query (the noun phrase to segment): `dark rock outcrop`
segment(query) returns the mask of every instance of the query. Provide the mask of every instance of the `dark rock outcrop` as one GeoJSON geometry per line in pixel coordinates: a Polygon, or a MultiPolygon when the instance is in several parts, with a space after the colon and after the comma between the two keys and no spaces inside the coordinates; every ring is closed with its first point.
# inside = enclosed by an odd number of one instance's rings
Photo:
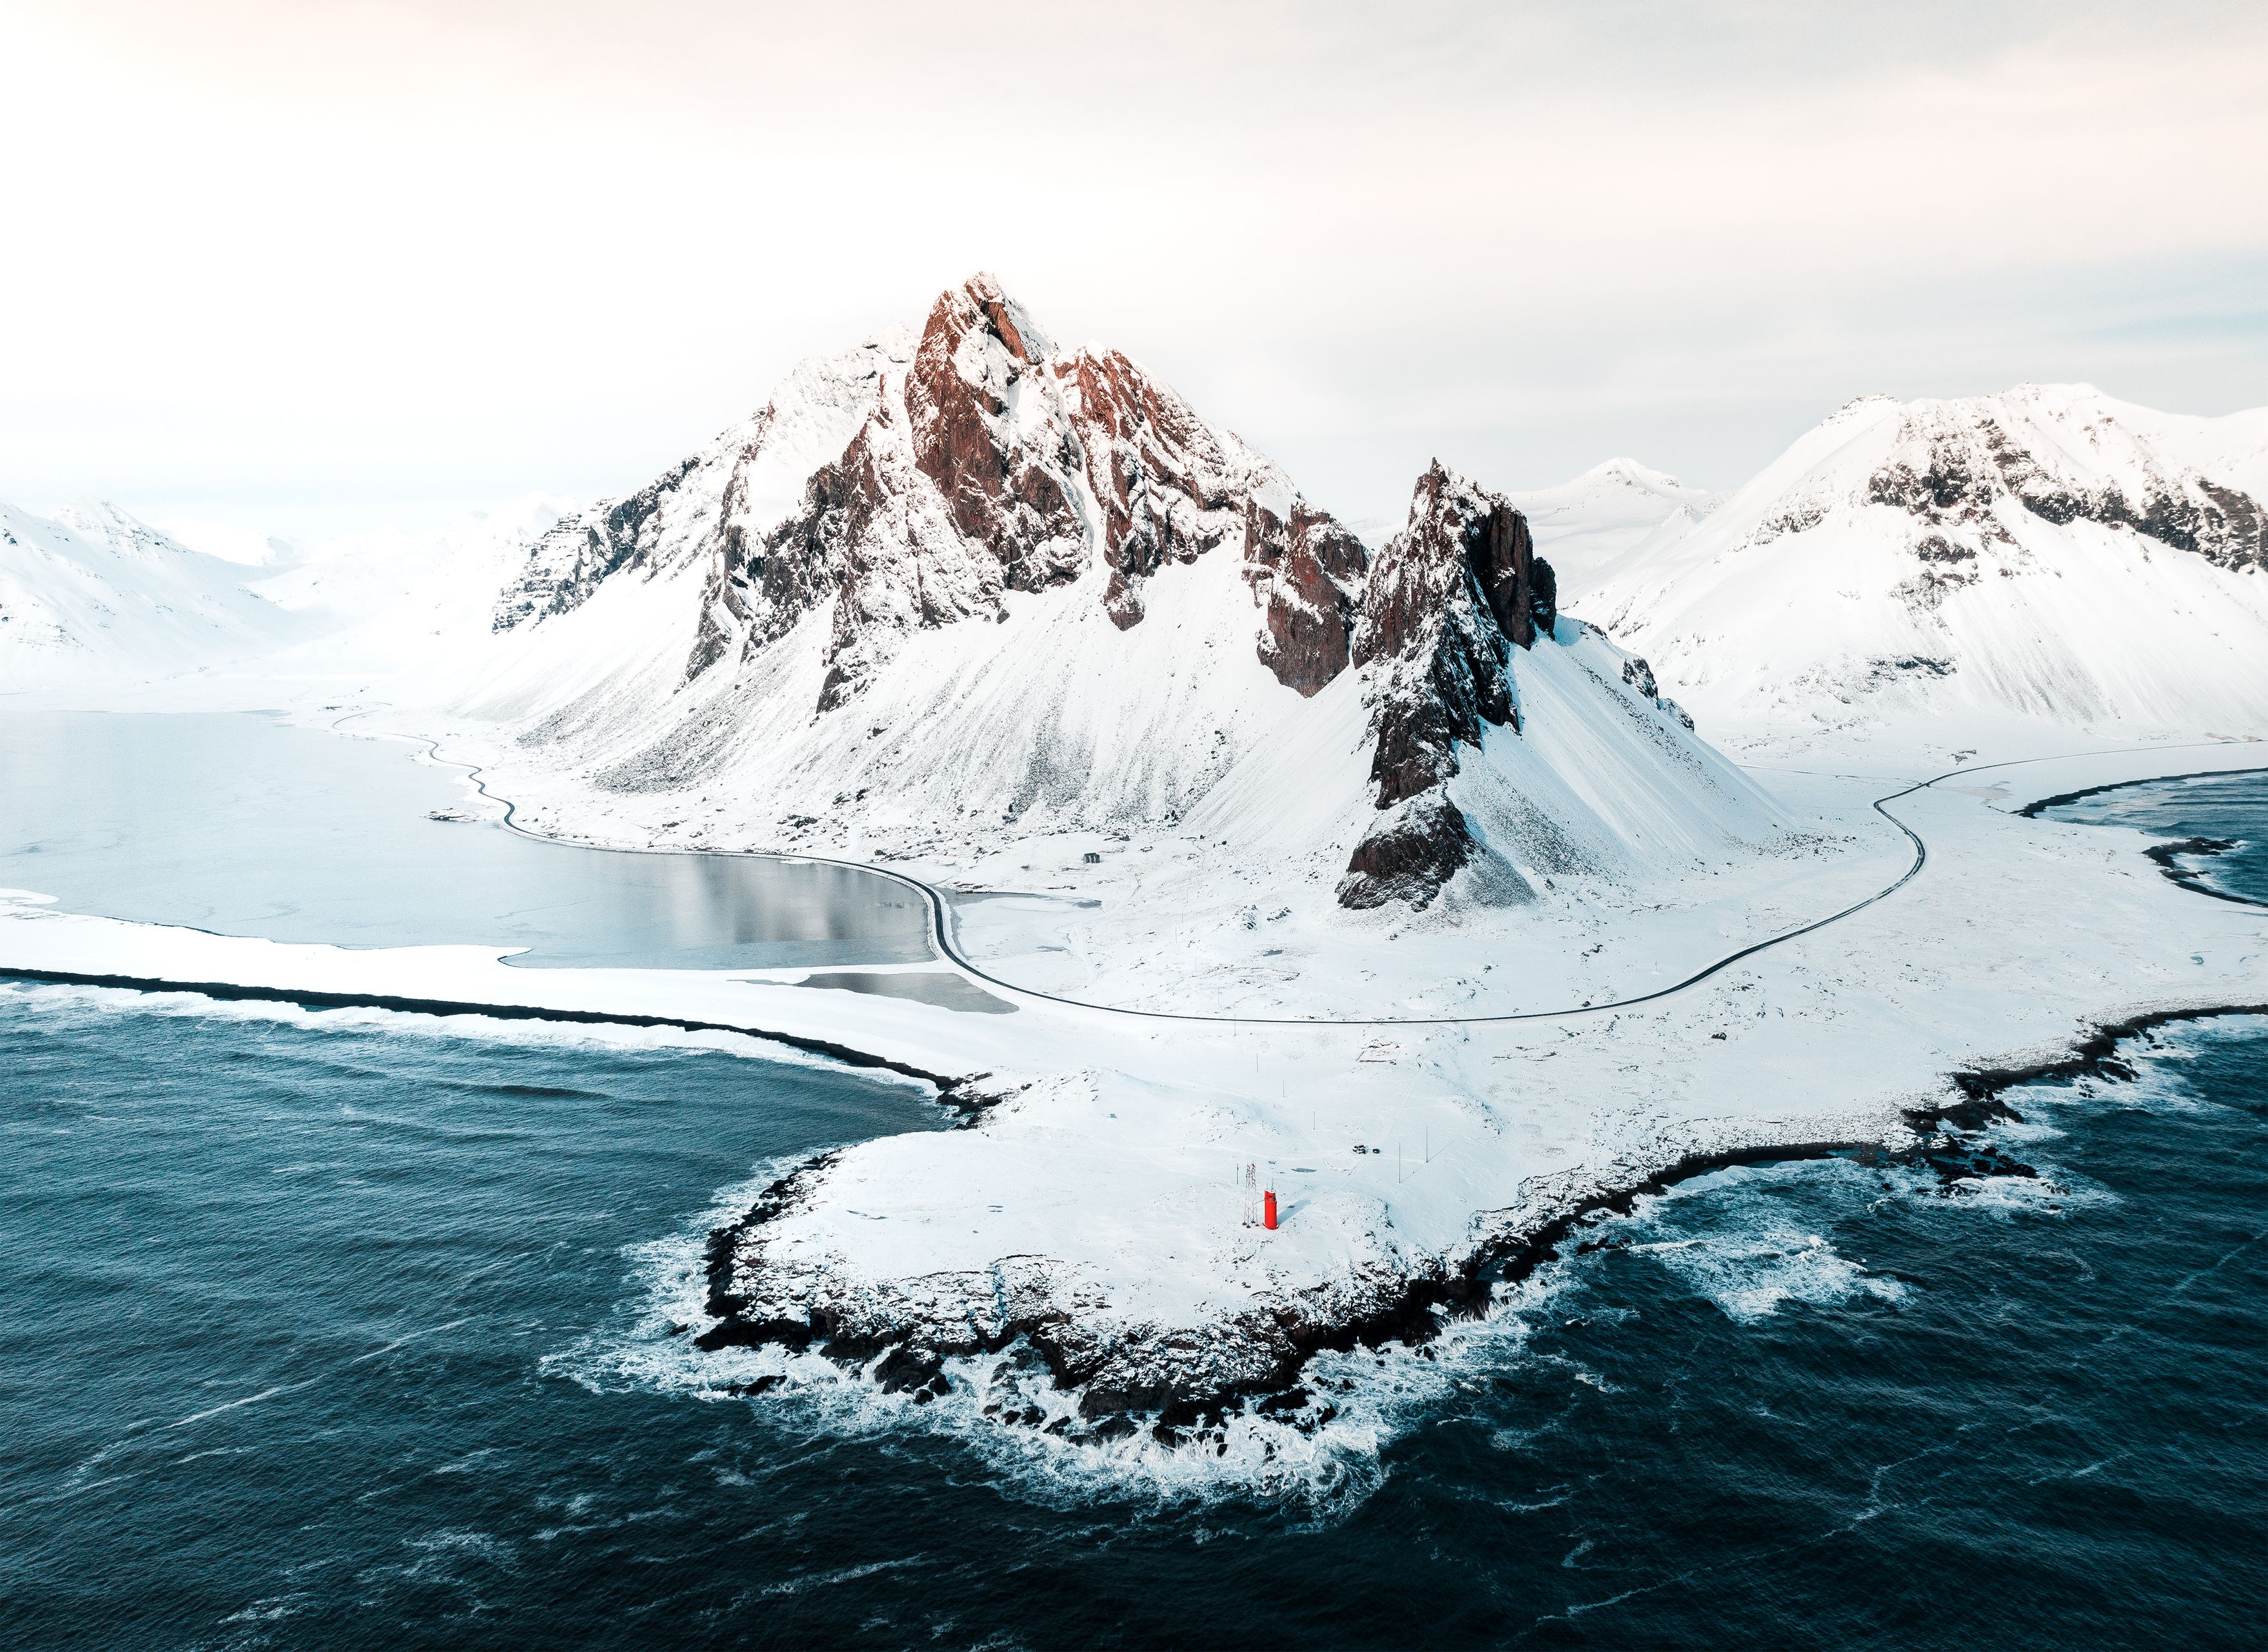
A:
{"type": "Polygon", "coordinates": [[[1468,539],[1466,556],[1500,630],[1518,647],[1532,647],[1535,638],[1533,540],[1523,515],[1497,501],[1468,539]]]}
{"type": "MultiPolygon", "coordinates": [[[[2127,482],[2085,479],[2062,456],[2028,448],[1992,414],[1954,419],[1935,409],[1909,417],[1900,430],[1895,455],[1867,478],[1865,501],[1904,510],[1931,528],[1971,527],[1983,541],[2008,543],[2014,538],[1995,512],[2000,500],[2012,501],[2036,517],[2059,526],[2082,520],[2127,531],[2228,569],[2268,565],[2268,511],[2242,490],[2169,467],[2139,451],[2128,459],[2133,473],[2127,482]]],[[[1940,533],[1924,534],[1916,549],[1924,561],[1940,564],[1972,559],[1976,554],[1940,533]]],[[[1936,586],[1973,581],[1974,574],[1940,569],[1926,571],[1925,579],[1936,586]]]]}
{"type": "Polygon", "coordinates": [[[1353,664],[1375,668],[1371,726],[1374,742],[1371,771],[1381,819],[1359,843],[1336,894],[1342,905],[1365,909],[1403,899],[1421,909],[1475,853],[1469,822],[1440,789],[1459,771],[1458,746],[1479,747],[1489,726],[1521,728],[1513,668],[1513,647],[1531,647],[1556,624],[1556,580],[1534,550],[1526,520],[1505,500],[1449,472],[1436,461],[1418,483],[1407,526],[1380,554],[1370,573],[1351,654],[1353,664]]]}
{"type": "Polygon", "coordinates": [[[1294,498],[1288,521],[1256,500],[1247,507],[1247,577],[1263,604],[1264,628],[1259,642],[1259,658],[1284,684],[1307,697],[1320,690],[1351,664],[1352,638],[1370,557],[1362,542],[1330,517],[1294,498]]]}
{"type": "Polygon", "coordinates": [[[1357,844],[1337,896],[1342,904],[1355,910],[1371,909],[1400,900],[1423,910],[1445,883],[1472,859],[1473,843],[1467,819],[1441,787],[1434,787],[1389,809],[1357,844]]]}
{"type": "Polygon", "coordinates": [[[522,572],[501,590],[490,625],[500,632],[521,623],[571,611],[612,575],[651,564],[664,548],[663,507],[700,463],[698,457],[686,459],[640,491],[558,522],[533,546],[522,572]]]}

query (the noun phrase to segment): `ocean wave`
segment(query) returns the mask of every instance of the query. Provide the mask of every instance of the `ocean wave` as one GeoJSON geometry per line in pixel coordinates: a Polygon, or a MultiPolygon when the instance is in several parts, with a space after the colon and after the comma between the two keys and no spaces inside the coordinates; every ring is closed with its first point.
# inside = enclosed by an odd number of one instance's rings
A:
{"type": "MultiPolygon", "coordinates": [[[[313,1008],[270,1000],[214,999],[191,992],[157,992],[63,984],[0,982],[0,1004],[16,1002],[51,1016],[78,1013],[89,1017],[152,1015],[276,1025],[313,1032],[438,1038],[532,1049],[596,1050],[626,1053],[698,1051],[778,1065],[842,1073],[843,1065],[828,1058],[751,1035],[465,1014],[441,1015],[364,1007],[313,1008]]],[[[929,1083],[881,1068],[859,1068],[858,1077],[930,1092],[929,1083]]],[[[523,1096],[550,1093],[505,1087],[502,1093],[523,1096]]]]}
{"type": "Polygon", "coordinates": [[[1249,1405],[1201,1431],[1137,1431],[1107,1438],[1079,1418],[1079,1394],[1057,1387],[1042,1363],[1019,1342],[1001,1351],[946,1360],[949,1392],[928,1400],[883,1390],[866,1365],[844,1367],[818,1353],[774,1346],[699,1349],[693,1333],[708,1324],[704,1250],[710,1231],[741,1215],[766,1187],[810,1159],[807,1154],[768,1161],[755,1176],[721,1191],[706,1212],[675,1234],[627,1248],[632,1295],[611,1324],[545,1358],[543,1370],[596,1391],[640,1390],[747,1405],[764,1423],[795,1434],[868,1440],[911,1431],[968,1449],[1005,1491],[1049,1508],[1133,1501],[1164,1507],[1237,1500],[1299,1510],[1309,1520],[1334,1521],[1359,1506],[1384,1482],[1386,1449],[1468,1383],[1516,1361],[1533,1325],[1563,1283],[1555,1273],[1505,1287],[1486,1317],[1451,1324],[1429,1345],[1322,1353],[1309,1361],[1302,1383],[1311,1399],[1304,1415],[1268,1414],[1249,1405]]]}
{"type": "MultiPolygon", "coordinates": [[[[770,1160],[677,1232],[628,1249],[630,1297],[611,1324],[545,1360],[546,1372],[600,1391],[632,1390],[746,1405],[765,1424],[798,1436],[866,1440],[909,1434],[952,1442],[972,1454],[1005,1491],[1048,1506],[1246,1501],[1329,1523],[1351,1513],[1385,1483],[1394,1442],[1455,1406],[1460,1393],[1557,1357],[1534,1352],[1533,1334],[1548,1322],[1587,1320],[1634,1337],[1653,1334],[1635,1309],[1602,1298],[1608,1253],[1660,1268],[1683,1291],[1745,1327],[1804,1308],[1900,1307],[1918,1286],[1870,1268],[1852,1246],[1890,1207],[1955,1220],[2054,1216],[2117,1197],[2084,1176],[2044,1156],[2066,1133],[2057,1105],[2185,1106],[2187,1042],[2257,1039],[2264,1023],[2224,1029],[2208,1021],[2139,1052],[2135,1082],[2044,1086],[2017,1097],[2027,1117],[1974,1134],[2010,1157],[2031,1159],[2040,1174],[1948,1176],[1926,1164],[1835,1157],[1729,1168],[1636,1200],[1629,1213],[1585,1224],[1580,1241],[1520,1283],[1500,1287],[1483,1316],[1448,1323],[1430,1343],[1316,1354],[1301,1375],[1307,1405],[1288,1415],[1246,1408],[1199,1432],[1142,1429],[1108,1438],[1078,1417],[1079,1395],[1057,1387],[1043,1365],[1021,1346],[946,1361],[950,1391],[932,1398],[885,1391],[865,1367],[777,1346],[701,1350],[694,1335],[707,1324],[706,1239],[811,1154],[770,1160]]],[[[1496,1428],[1491,1443],[1513,1452],[1555,1422],[1543,1416],[1535,1430],[1496,1428]]],[[[1612,1393],[1593,1373],[1561,1374],[1612,1393]]]]}

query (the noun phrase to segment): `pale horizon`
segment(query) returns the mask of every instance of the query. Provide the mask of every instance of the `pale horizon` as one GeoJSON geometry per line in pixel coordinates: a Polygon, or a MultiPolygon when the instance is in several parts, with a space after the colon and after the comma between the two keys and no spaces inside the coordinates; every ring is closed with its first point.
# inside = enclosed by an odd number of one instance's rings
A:
{"type": "Polygon", "coordinates": [[[983,32],[890,6],[823,19],[775,8],[369,4],[349,9],[17,4],[0,12],[0,41],[16,71],[0,129],[22,166],[4,185],[20,245],[2,282],[19,332],[0,406],[0,498],[38,511],[91,495],[219,543],[433,527],[536,491],[581,500],[633,489],[759,405],[795,360],[920,318],[937,291],[989,268],[1059,337],[1119,346],[1285,466],[1309,497],[1351,520],[1395,516],[1434,456],[1500,489],[1544,487],[1621,454],[1712,490],[1735,486],[1854,395],[1958,395],[2081,380],[2124,402],[2208,416],[2268,402],[2268,120],[2258,96],[2268,26],[2249,8],[1933,7],[1827,22],[1793,6],[1736,6],[1704,26],[1671,7],[1440,9],[1418,26],[1349,7],[1154,7],[1104,23],[1012,11],[983,32]]]}

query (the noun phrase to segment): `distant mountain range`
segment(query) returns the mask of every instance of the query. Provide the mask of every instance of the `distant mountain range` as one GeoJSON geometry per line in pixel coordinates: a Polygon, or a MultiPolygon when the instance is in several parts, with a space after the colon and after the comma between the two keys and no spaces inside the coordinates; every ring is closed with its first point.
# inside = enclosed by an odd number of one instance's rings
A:
{"type": "Polygon", "coordinates": [[[1616,458],[1556,489],[1498,492],[1436,464],[1419,477],[1400,527],[1364,539],[1303,496],[1280,468],[1116,349],[1061,346],[989,276],[939,294],[924,321],[799,365],[763,407],[634,492],[579,509],[536,497],[438,536],[374,535],[285,568],[252,569],[202,556],[109,505],[38,516],[0,506],[0,688],[140,678],[264,658],[298,675],[393,674],[388,691],[512,731],[514,761],[572,785],[764,844],[964,851],[1013,831],[1213,831],[1330,881],[1347,906],[1506,900],[1557,874],[1631,879],[1773,838],[1774,808],[1693,726],[1752,737],[2017,717],[2075,726],[2259,734],[2268,720],[2268,409],[2211,420],[2156,414],[2078,385],[1944,402],[1855,401],[1728,496],[1616,458]]]}
{"type": "Polygon", "coordinates": [[[1563,589],[1572,598],[1589,589],[1633,553],[1673,538],[1709,515],[1728,496],[1692,487],[1627,457],[1617,456],[1555,488],[1507,490],[1504,497],[1528,519],[1539,547],[1550,554],[1563,589]]]}
{"type": "Polygon", "coordinates": [[[1999,395],[1904,403],[1877,396],[1850,402],[1693,526],[1650,539],[1580,591],[1583,611],[1613,629],[1712,721],[1759,728],[1839,727],[1894,720],[2017,716],[2077,726],[2260,733],[2268,724],[2268,409],[2218,418],[2181,417],[2118,402],[2084,386],[2023,386],[1999,395]]]}
{"type": "Polygon", "coordinates": [[[287,610],[245,588],[250,569],[196,552],[112,505],[90,502],[41,518],[0,502],[0,690],[157,678],[264,655],[301,636],[304,629],[287,610]]]}

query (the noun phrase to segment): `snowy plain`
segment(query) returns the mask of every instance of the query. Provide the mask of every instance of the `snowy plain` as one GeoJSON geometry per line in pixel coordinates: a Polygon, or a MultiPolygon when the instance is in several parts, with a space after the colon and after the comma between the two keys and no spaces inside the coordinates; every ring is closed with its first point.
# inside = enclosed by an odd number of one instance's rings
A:
{"type": "MultiPolygon", "coordinates": [[[[1893,767],[1756,771],[1818,838],[1818,853],[1743,873],[1714,898],[1604,907],[1573,892],[1533,909],[1337,924],[1325,906],[1246,928],[1267,862],[1237,863],[1193,831],[1087,867],[1077,837],[1020,844],[975,859],[894,862],[889,870],[992,898],[946,903],[958,945],[1014,1014],[973,1015],[890,996],[795,985],[815,971],[514,970],[488,949],[294,946],[63,913],[34,897],[0,896],[1,963],[12,971],[248,988],[259,992],[700,1021],[849,1048],[1003,1094],[969,1128],[856,1144],[833,1160],[825,1191],[774,1228],[774,1266],[799,1272],[807,1296],[909,1327],[983,1316],[1003,1257],[1044,1257],[1051,1282],[1102,1340],[1197,1345],[1212,1368],[1233,1370],[1255,1315],[1372,1306],[1695,1158],[1833,1143],[1911,1144],[1911,1111],[1954,1101],[1951,1073],[2056,1058],[2097,1022],[2148,1010],[2268,1002],[2268,933],[2256,911],[2199,899],[2160,876],[2136,834],[2018,818],[2034,799],[2157,774],[2261,766],[2257,746],[2193,740],[1977,766],[1886,806],[1928,844],[1927,864],[1898,891],[1836,924],[1744,959],[1688,989],[1626,1008],[1582,1008],[1646,995],[1733,951],[1841,910],[1900,877],[1913,845],[1871,806],[1911,782],[1893,767]],[[1284,1225],[1270,1233],[1247,1225],[1239,1173],[1249,1162],[1280,1196],[1284,1225]]],[[[726,1349],[710,1358],[718,1381],[806,1369],[812,1356],[726,1349]]],[[[495,799],[468,792],[468,810],[497,814],[495,799]]],[[[945,961],[873,973],[948,970],[945,961]]]]}
{"type": "MultiPolygon", "coordinates": [[[[972,1014],[881,993],[802,986],[812,971],[512,969],[494,948],[293,945],[63,912],[35,890],[0,892],[0,971],[375,1002],[689,1021],[848,1049],[950,1080],[983,1077],[968,1127],[849,1145],[763,1232],[766,1276],[794,1302],[904,1343],[991,1342],[1006,1324],[1005,1267],[1061,1309],[1130,1392],[1164,1368],[1253,1388],[1280,1364],[1267,1326],[1363,1321],[1615,1194],[1707,1159],[1845,1143],[1906,1147],[1965,1073],[2057,1059],[2098,1025],[2148,1012],[2268,1003],[2268,930],[2257,910],[2198,899],[2161,876],[2138,834],[2021,818],[2036,799],[2160,775],[2268,766],[2260,579],[2083,520],[2056,526],[1993,508],[1952,584],[1914,586],[1911,524],[1865,498],[1896,435],[1885,409],[1857,403],[1727,501],[1623,463],[1531,497],[1539,552],[1566,557],[1565,609],[1641,651],[1742,771],[1723,791],[1748,837],[1634,780],[1595,755],[1581,625],[1517,660],[1527,729],[1489,731],[1451,786],[1464,803],[1570,789],[1561,817],[1596,823],[1580,872],[1529,871],[1528,898],[1347,911],[1332,884],[1366,815],[1365,684],[1350,672],[1308,698],[1276,692],[1250,648],[1252,595],[1226,555],[1161,572],[1130,631],[1070,593],[1005,593],[999,622],[913,631],[855,708],[868,736],[847,743],[810,714],[823,673],[821,620],[786,634],[751,679],[688,691],[680,642],[707,576],[695,562],[659,564],[526,636],[492,626],[493,592],[563,512],[541,500],[443,544],[408,579],[350,559],[195,609],[227,642],[188,677],[159,650],[141,668],[47,677],[14,703],[138,709],[262,706],[468,772],[467,814],[600,852],[784,852],[865,865],[935,894],[936,961],[867,972],[968,975],[1015,1013],[972,1014]],[[693,777],[625,777],[658,716],[697,726],[708,695],[732,696],[733,746],[693,777]],[[1107,787],[1063,808],[1024,789],[1030,749],[1067,739],[1107,787]],[[1241,1176],[1253,1164],[1280,1198],[1279,1228],[1249,1226],[1241,1176]],[[328,607],[357,623],[302,639],[289,617],[328,607]],[[249,619],[286,616],[247,663],[249,619]],[[1881,660],[1952,662],[1885,678],[1881,660]],[[564,716],[576,740],[532,740],[564,716]]],[[[2257,431],[2165,430],[2120,410],[2146,434],[2212,446],[2252,484],[2257,431]]],[[[721,1349],[716,1381],[811,1374],[791,1348],[721,1349]]]]}

